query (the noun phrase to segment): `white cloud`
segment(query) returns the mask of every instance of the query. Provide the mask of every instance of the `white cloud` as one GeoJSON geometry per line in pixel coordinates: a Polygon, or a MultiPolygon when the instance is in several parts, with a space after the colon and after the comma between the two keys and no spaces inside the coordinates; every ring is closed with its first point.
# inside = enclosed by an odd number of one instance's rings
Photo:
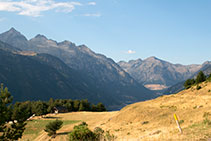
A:
{"type": "Polygon", "coordinates": [[[92,5],[95,6],[96,4],[96,2],[89,2],[88,5],[92,5]]]}
{"type": "Polygon", "coordinates": [[[135,54],[136,52],[137,51],[129,50],[125,53],[130,54],[135,54]]]}
{"type": "Polygon", "coordinates": [[[79,6],[83,4],[80,3],[78,2],[56,2],[53,0],[23,0],[15,1],[3,0],[5,1],[0,0],[0,11],[16,12],[17,14],[22,15],[36,17],[41,16],[41,12],[45,11],[54,10],[57,12],[64,12],[68,13],[73,11],[75,8],[75,6],[79,6]]]}
{"type": "Polygon", "coordinates": [[[96,13],[90,14],[91,13],[87,13],[82,16],[91,17],[101,17],[101,14],[100,13],[96,13]]]}

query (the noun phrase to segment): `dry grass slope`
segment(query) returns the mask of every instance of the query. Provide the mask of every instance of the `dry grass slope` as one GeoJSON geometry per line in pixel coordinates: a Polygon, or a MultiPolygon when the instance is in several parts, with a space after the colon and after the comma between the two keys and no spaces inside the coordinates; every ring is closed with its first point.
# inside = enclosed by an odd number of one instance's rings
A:
{"type": "Polygon", "coordinates": [[[196,91],[196,87],[193,87],[188,90],[185,90],[177,94],[166,96],[162,96],[156,99],[148,101],[133,104],[129,105],[124,108],[111,120],[105,125],[108,129],[112,130],[113,133],[117,135],[120,140],[124,139],[126,140],[130,139],[139,140],[137,139],[144,140],[201,140],[211,138],[211,123],[209,124],[204,123],[206,118],[208,123],[211,118],[211,83],[206,82],[206,83],[201,84],[202,89],[196,91]],[[180,134],[174,119],[173,114],[177,114],[181,124],[183,130],[183,134],[180,134]]]}
{"type": "MultiPolygon", "coordinates": [[[[100,113],[86,112],[78,112],[74,113],[60,114],[56,115],[56,117],[60,117],[61,120],[78,120],[87,122],[89,124],[89,128],[93,130],[96,127],[100,127],[108,131],[108,130],[118,138],[115,140],[151,140],[192,140],[206,140],[211,138],[211,82],[208,82],[201,84],[202,89],[196,91],[196,86],[189,89],[173,95],[163,96],[153,100],[142,102],[137,103],[127,106],[121,110],[116,112],[104,112],[100,113]],[[184,134],[180,134],[176,124],[173,115],[177,114],[184,134]]],[[[66,125],[59,131],[59,135],[53,140],[58,141],[67,140],[67,134],[64,134],[70,132],[75,124],[66,125]]],[[[35,140],[38,141],[47,140],[50,138],[42,131],[35,140]]]]}

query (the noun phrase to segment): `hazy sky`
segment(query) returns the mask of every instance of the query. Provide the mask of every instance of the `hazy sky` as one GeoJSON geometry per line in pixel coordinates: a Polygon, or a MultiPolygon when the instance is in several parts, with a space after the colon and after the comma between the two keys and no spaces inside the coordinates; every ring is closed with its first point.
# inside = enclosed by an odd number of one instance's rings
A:
{"type": "Polygon", "coordinates": [[[43,34],[49,38],[59,41],[66,40],[70,40],[78,45],[85,44],[94,51],[98,53],[101,53],[117,61],[122,60],[127,60],[140,58],[144,59],[150,56],[154,56],[175,63],[187,64],[198,63],[202,63],[207,60],[211,60],[211,0],[92,0],[33,0],[0,0],[0,32],[4,32],[12,27],[14,27],[29,39],[33,37],[38,33],[43,34]]]}

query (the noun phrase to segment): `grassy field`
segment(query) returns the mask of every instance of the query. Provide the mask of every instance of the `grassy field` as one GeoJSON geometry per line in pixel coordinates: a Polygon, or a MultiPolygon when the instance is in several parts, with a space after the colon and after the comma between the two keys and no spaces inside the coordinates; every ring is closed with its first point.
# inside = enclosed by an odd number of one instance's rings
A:
{"type": "MultiPolygon", "coordinates": [[[[199,85],[203,88],[197,90],[195,86],[187,90],[185,90],[177,94],[162,96],[153,100],[142,102],[132,104],[125,107],[122,110],[114,112],[75,112],[55,115],[54,118],[58,118],[64,121],[64,126],[58,131],[59,135],[51,141],[68,141],[68,133],[73,129],[74,125],[79,124],[79,121],[84,121],[88,123],[90,129],[92,130],[96,127],[101,127],[105,131],[110,131],[110,133],[115,135],[118,138],[115,140],[125,141],[129,140],[133,141],[142,140],[150,141],[153,140],[163,141],[168,140],[172,141],[179,140],[196,141],[201,140],[199,141],[207,140],[211,138],[211,82],[207,82],[199,85]],[[173,115],[176,114],[179,120],[183,133],[181,134],[178,129],[175,121],[173,115]]],[[[24,134],[23,140],[27,140],[29,135],[31,137],[30,140],[41,141],[45,141],[50,139],[47,135],[43,130],[45,126],[51,119],[46,119],[43,118],[30,121],[24,134]]]]}
{"type": "MultiPolygon", "coordinates": [[[[26,130],[24,132],[23,139],[20,140],[24,141],[28,141],[29,139],[29,141],[33,140],[38,136],[39,136],[40,133],[43,132],[44,129],[46,125],[50,122],[56,120],[54,119],[34,119],[36,120],[28,121],[27,120],[26,130]]],[[[77,123],[81,121],[73,120],[62,120],[63,122],[63,126],[64,126],[77,123]]]]}

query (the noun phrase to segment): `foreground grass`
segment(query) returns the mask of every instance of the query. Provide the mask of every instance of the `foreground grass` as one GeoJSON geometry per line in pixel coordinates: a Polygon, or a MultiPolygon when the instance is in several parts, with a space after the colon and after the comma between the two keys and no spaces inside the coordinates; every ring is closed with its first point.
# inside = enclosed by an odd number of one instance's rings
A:
{"type": "MultiPolygon", "coordinates": [[[[38,136],[40,132],[44,130],[45,126],[50,122],[55,120],[52,119],[48,120],[36,119],[38,120],[27,121],[27,123],[26,128],[24,132],[23,137],[21,140],[24,141],[33,140],[38,136]]],[[[63,122],[63,126],[73,124],[78,122],[80,121],[74,120],[62,120],[63,122]]]]}

